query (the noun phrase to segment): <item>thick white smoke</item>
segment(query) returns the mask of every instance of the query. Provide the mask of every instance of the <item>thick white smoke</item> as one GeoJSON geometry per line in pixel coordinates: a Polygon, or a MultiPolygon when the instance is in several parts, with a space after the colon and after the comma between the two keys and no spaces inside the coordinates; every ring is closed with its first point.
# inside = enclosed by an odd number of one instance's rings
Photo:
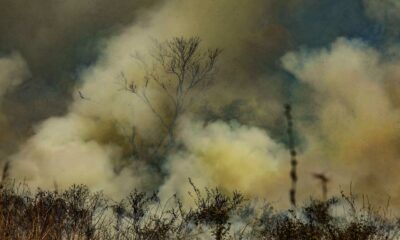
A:
{"type": "MultiPolygon", "coordinates": [[[[261,129],[243,126],[236,126],[221,122],[202,127],[201,120],[184,120],[178,132],[178,138],[185,146],[186,150],[170,155],[166,164],[170,175],[165,183],[159,183],[158,176],[153,175],[150,168],[137,159],[128,159],[126,152],[130,147],[126,139],[134,128],[137,135],[144,141],[153,141],[160,137],[160,125],[154,113],[134,95],[124,90],[124,84],[121,74],[129,81],[134,81],[140,88],[143,83],[143,66],[132,56],[138,53],[146,57],[153,46],[152,38],[160,41],[177,36],[189,36],[198,35],[204,40],[202,44],[206,46],[227,48],[221,66],[222,76],[234,63],[234,59],[247,48],[247,43],[242,42],[241,36],[251,32],[256,23],[253,17],[263,11],[256,6],[263,6],[262,1],[252,1],[248,3],[230,3],[225,5],[221,3],[216,6],[214,1],[169,1],[161,10],[150,14],[146,20],[139,22],[124,30],[118,35],[102,43],[102,53],[97,62],[82,73],[80,77],[81,84],[74,93],[74,99],[66,116],[49,118],[35,128],[35,134],[22,146],[20,151],[12,156],[11,178],[24,179],[27,184],[37,187],[51,188],[55,186],[64,188],[74,183],[84,183],[94,190],[104,190],[106,194],[116,198],[126,195],[133,188],[156,188],[161,185],[162,194],[167,198],[175,192],[183,193],[189,176],[201,185],[215,185],[229,191],[237,189],[254,196],[265,196],[269,190],[274,189],[280,175],[280,163],[283,147],[276,143],[261,129]],[[129,162],[128,166],[120,174],[113,171],[114,163],[129,162]],[[239,15],[231,15],[234,11],[239,15]]],[[[157,91],[149,88],[149,98],[162,109],[162,99],[157,91]]],[[[235,97],[235,93],[227,91],[224,95],[219,94],[220,98],[216,105],[235,97]]],[[[240,76],[242,70],[238,69],[236,73],[240,76]]],[[[219,77],[218,82],[226,79],[219,77]]],[[[247,97],[247,93],[240,96],[247,97]]]]}
{"type": "MultiPolygon", "coordinates": [[[[307,108],[306,111],[314,111],[315,120],[310,124],[304,123],[301,131],[307,138],[307,148],[301,164],[306,169],[323,169],[328,171],[332,177],[332,188],[338,191],[338,186],[345,188],[352,182],[355,190],[372,196],[370,198],[378,198],[381,202],[391,194],[397,205],[399,201],[398,193],[400,187],[396,170],[399,166],[398,157],[398,147],[400,132],[399,124],[400,116],[398,99],[394,93],[398,89],[400,58],[399,51],[392,51],[389,58],[386,53],[382,53],[357,40],[348,40],[340,38],[327,49],[289,53],[283,59],[283,64],[286,69],[291,72],[302,82],[310,87],[316,108],[307,108]]],[[[305,189],[309,183],[303,182],[305,189]]]]}
{"type": "Polygon", "coordinates": [[[167,165],[170,175],[160,190],[161,196],[166,197],[170,196],[175,193],[179,193],[182,197],[186,197],[187,191],[192,190],[187,178],[191,178],[198,187],[204,187],[217,186],[226,191],[239,190],[248,196],[257,197],[270,197],[270,200],[280,198],[282,192],[280,188],[285,185],[282,176],[286,177],[284,163],[286,155],[284,147],[272,140],[265,131],[254,127],[242,126],[237,123],[214,122],[206,126],[201,122],[187,119],[183,121],[179,134],[179,139],[184,145],[186,150],[177,153],[171,156],[167,165]]]}
{"type": "MultiPolygon", "coordinates": [[[[97,62],[82,72],[67,113],[63,116],[50,118],[35,127],[35,133],[10,160],[12,161],[11,176],[36,187],[52,188],[56,186],[62,189],[74,183],[84,183],[94,190],[104,190],[106,194],[119,199],[135,187],[143,189],[159,189],[162,197],[167,198],[176,193],[185,194],[190,186],[187,180],[190,176],[198,186],[217,186],[226,191],[239,190],[250,196],[258,196],[286,201],[289,184],[289,162],[283,145],[278,143],[263,129],[232,122],[204,122],[195,114],[183,116],[175,134],[182,147],[165,158],[166,162],[160,164],[167,176],[155,175],[151,167],[139,159],[129,158],[129,151],[160,139],[161,126],[155,114],[134,95],[124,90],[123,74],[127,81],[134,82],[140,88],[143,84],[144,69],[135,56],[138,51],[148,62],[149,49],[153,47],[153,38],[161,41],[177,36],[200,36],[204,47],[222,47],[224,51],[214,89],[210,91],[209,101],[215,109],[235,99],[246,99],[253,107],[249,110],[254,118],[270,125],[280,118],[282,102],[279,85],[274,82],[268,91],[263,86],[266,81],[248,81],[249,78],[276,80],[274,76],[251,75],[243,66],[252,66],[252,54],[248,53],[256,43],[245,40],[259,30],[260,19],[268,8],[268,2],[257,0],[242,2],[203,0],[172,0],[147,15],[115,36],[100,43],[101,53],[97,62]],[[127,139],[134,133],[142,141],[141,145],[131,145],[127,139]],[[123,162],[126,167],[120,172],[114,171],[115,165],[123,162]]],[[[307,89],[308,104],[312,100],[314,107],[302,106],[302,102],[292,103],[315,118],[309,122],[295,121],[299,133],[305,140],[303,152],[299,157],[299,192],[304,198],[320,190],[318,184],[312,177],[313,172],[324,170],[332,177],[331,188],[336,190],[353,182],[360,192],[397,194],[400,187],[397,174],[400,136],[399,119],[399,78],[400,52],[395,46],[389,52],[380,52],[358,40],[348,40],[340,38],[327,49],[310,50],[288,53],[282,60],[284,68],[295,76],[307,89]]],[[[12,57],[17,64],[11,64],[1,79],[16,79],[13,84],[20,82],[27,73],[26,68],[19,57],[12,57]]],[[[158,109],[163,110],[163,99],[158,91],[149,87],[149,97],[158,109]]],[[[395,202],[400,204],[400,196],[394,195],[395,202]]]]}

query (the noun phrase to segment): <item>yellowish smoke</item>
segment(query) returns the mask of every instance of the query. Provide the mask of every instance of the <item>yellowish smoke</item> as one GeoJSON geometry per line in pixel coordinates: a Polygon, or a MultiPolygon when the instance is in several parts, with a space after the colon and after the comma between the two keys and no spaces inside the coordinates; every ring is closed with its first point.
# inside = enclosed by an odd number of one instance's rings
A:
{"type": "Polygon", "coordinates": [[[316,166],[329,170],[334,178],[333,187],[341,186],[346,189],[352,181],[354,189],[382,201],[390,195],[398,205],[400,199],[398,195],[399,190],[398,175],[395,170],[399,167],[398,157],[399,153],[398,147],[400,132],[399,124],[400,113],[397,107],[398,102],[390,96],[387,85],[398,83],[398,72],[392,70],[398,67],[400,63],[397,50],[397,56],[388,60],[380,53],[360,41],[354,40],[339,39],[327,49],[310,52],[290,53],[283,58],[283,65],[300,80],[311,87],[317,107],[306,111],[315,111],[316,121],[309,125],[303,124],[302,132],[306,134],[309,147],[306,151],[303,160],[309,170],[316,166]]]}

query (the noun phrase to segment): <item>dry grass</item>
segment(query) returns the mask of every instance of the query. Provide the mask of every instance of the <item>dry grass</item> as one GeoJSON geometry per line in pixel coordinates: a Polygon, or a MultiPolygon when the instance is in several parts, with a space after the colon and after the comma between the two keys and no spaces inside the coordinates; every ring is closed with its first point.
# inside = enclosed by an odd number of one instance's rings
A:
{"type": "Polygon", "coordinates": [[[400,224],[397,219],[388,217],[384,212],[375,210],[369,205],[357,207],[355,196],[351,194],[329,199],[328,201],[311,200],[302,207],[285,211],[276,211],[268,204],[256,204],[250,200],[245,200],[240,193],[225,194],[218,189],[207,189],[201,190],[192,185],[194,190],[190,194],[193,200],[193,207],[189,208],[184,207],[180,200],[174,195],[167,203],[162,203],[156,193],[148,194],[137,191],[132,192],[125,200],[117,203],[108,200],[99,193],[90,193],[86,186],[76,185],[63,192],[38,190],[34,195],[21,185],[10,184],[0,188],[0,239],[9,240],[29,239],[33,240],[68,239],[74,240],[87,239],[115,239],[119,240],[136,239],[160,240],[167,239],[269,239],[277,240],[286,239],[324,239],[328,240],[379,239],[395,239],[399,237],[400,224]]]}

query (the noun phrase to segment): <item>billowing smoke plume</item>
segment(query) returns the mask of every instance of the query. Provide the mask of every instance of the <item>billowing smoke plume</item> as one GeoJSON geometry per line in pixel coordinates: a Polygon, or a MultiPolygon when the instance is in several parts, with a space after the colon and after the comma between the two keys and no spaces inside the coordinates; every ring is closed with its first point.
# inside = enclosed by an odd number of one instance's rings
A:
{"type": "Polygon", "coordinates": [[[340,185],[345,189],[352,182],[355,190],[365,193],[370,193],[371,198],[380,197],[381,202],[390,195],[394,198],[397,205],[400,199],[397,194],[399,190],[398,177],[396,170],[399,166],[398,158],[399,154],[398,146],[400,137],[398,100],[397,96],[399,67],[399,51],[395,51],[388,57],[386,53],[381,53],[358,40],[339,39],[327,49],[286,54],[283,60],[283,64],[286,69],[294,74],[296,78],[310,87],[309,91],[315,102],[314,108],[307,107],[305,111],[313,111],[316,120],[309,124],[304,123],[302,131],[307,134],[307,146],[303,160],[305,169],[319,169],[331,172],[335,180],[335,186],[340,185]]]}
{"type": "MultiPolygon", "coordinates": [[[[20,48],[35,76],[52,85],[52,79],[59,77],[55,85],[60,88],[67,88],[66,99],[60,100],[67,109],[50,113],[51,117],[35,125],[31,136],[21,146],[18,152],[8,158],[11,162],[10,176],[22,180],[35,187],[52,188],[63,188],[75,183],[84,183],[94,190],[104,190],[106,194],[118,199],[134,188],[159,190],[163,198],[187,192],[189,176],[199,186],[217,186],[226,191],[238,189],[248,196],[266,197],[271,200],[286,200],[289,187],[289,156],[283,140],[284,124],[282,120],[284,103],[290,99],[294,107],[294,120],[299,138],[299,192],[304,198],[321,192],[312,174],[324,170],[331,178],[330,189],[339,190],[338,186],[346,187],[352,182],[357,191],[383,196],[390,193],[399,204],[400,197],[395,195],[399,189],[398,178],[395,171],[398,167],[399,117],[398,71],[400,52],[394,44],[378,49],[360,40],[338,39],[330,47],[302,50],[298,51],[281,11],[303,11],[303,1],[234,1],[228,0],[121,1],[114,6],[109,0],[90,1],[75,1],[53,4],[44,19],[37,19],[33,32],[25,31],[25,25],[12,24],[10,32],[0,44],[20,48]],[[135,95],[127,91],[125,80],[141,89],[145,83],[143,62],[148,63],[155,40],[162,42],[177,36],[200,36],[204,48],[223,48],[223,53],[219,60],[215,83],[196,107],[181,117],[175,133],[179,146],[162,161],[149,163],[130,153],[150,146],[162,137],[162,128],[155,113],[135,95]],[[34,48],[24,47],[29,36],[14,33],[31,33],[34,48]],[[73,52],[63,55],[59,49],[77,46],[73,52]],[[104,35],[95,36],[104,25],[104,35]],[[132,137],[141,141],[132,143],[132,137]]],[[[147,94],[159,111],[163,111],[164,98],[157,89],[149,86],[147,94]]],[[[381,5],[373,1],[365,1],[368,17],[380,19],[381,5]]],[[[7,79],[25,79],[27,72],[21,75],[11,74],[13,67],[7,67],[7,79]]],[[[21,10],[29,12],[25,16],[35,16],[44,9],[32,7],[21,10]]],[[[15,73],[27,68],[16,55],[15,73]]],[[[21,1],[10,1],[9,8],[19,8],[21,1]]],[[[8,114],[14,106],[9,100],[5,106],[8,114]]],[[[20,94],[16,99],[24,99],[27,94],[20,94]]]]}
{"type": "Polygon", "coordinates": [[[163,1],[149,0],[120,0],[116,2],[107,0],[79,1],[75,0],[69,1],[58,1],[46,0],[42,1],[0,0],[0,54],[7,54],[16,50],[23,56],[31,72],[31,77],[18,87],[3,102],[2,110],[13,123],[10,127],[10,131],[17,132],[20,137],[7,140],[5,144],[10,141],[20,143],[32,134],[32,126],[37,123],[51,116],[64,114],[71,100],[71,91],[77,80],[76,76],[79,71],[95,61],[99,50],[96,44],[103,37],[111,36],[137,19],[147,9],[154,7],[163,1]]]}
{"type": "MultiPolygon", "coordinates": [[[[244,3],[223,1],[217,4],[211,1],[171,1],[156,12],[151,12],[146,21],[134,24],[103,44],[102,54],[94,65],[85,70],[80,77],[81,84],[74,93],[74,100],[65,116],[49,118],[35,128],[35,134],[26,143],[17,154],[11,157],[12,163],[11,175],[34,186],[63,188],[75,182],[84,183],[94,189],[104,189],[107,194],[118,197],[125,194],[134,187],[145,188],[161,187],[165,196],[181,189],[174,181],[181,179],[182,186],[189,176],[201,184],[219,185],[227,190],[233,190],[238,187],[250,195],[265,196],[268,190],[274,188],[281,174],[279,170],[283,147],[276,143],[261,129],[243,126],[231,126],[227,123],[215,123],[203,129],[201,121],[187,119],[178,132],[178,136],[185,146],[186,150],[177,152],[168,157],[168,163],[159,163],[170,169],[165,183],[160,181],[159,176],[152,174],[152,169],[136,159],[131,159],[127,153],[131,147],[127,141],[132,129],[144,141],[152,141],[160,138],[160,124],[153,112],[134,95],[124,90],[122,75],[130,82],[134,82],[140,87],[143,83],[143,67],[134,56],[143,54],[145,62],[150,49],[154,47],[154,39],[161,41],[177,36],[200,36],[205,47],[221,47],[227,50],[220,61],[216,86],[219,101],[214,100],[210,91],[211,108],[217,108],[236,99],[247,99],[262,104],[256,100],[266,92],[260,92],[263,87],[257,84],[257,78],[251,86],[241,85],[250,77],[247,73],[252,72],[244,68],[256,54],[247,54],[250,44],[242,37],[257,33],[259,21],[267,6],[263,1],[253,1],[244,3]],[[114,169],[114,164],[128,161],[128,165],[118,174],[114,169]],[[188,171],[195,175],[191,176],[179,171],[193,161],[195,162],[188,171]],[[233,179],[237,179],[237,184],[232,183],[233,179]],[[233,143],[231,137],[236,139],[233,143]]],[[[263,114],[270,109],[277,108],[277,94],[271,93],[271,101],[263,103],[259,112],[263,114]]],[[[162,99],[157,91],[150,89],[150,98],[161,105],[162,99]]],[[[259,74],[254,73],[251,77],[260,78],[259,74]]],[[[272,120],[277,115],[271,115],[272,120]]]]}
{"type": "Polygon", "coordinates": [[[278,189],[284,186],[282,176],[282,171],[288,170],[282,166],[286,155],[284,147],[278,144],[267,135],[263,130],[253,127],[242,126],[236,123],[215,122],[205,127],[201,122],[184,121],[179,137],[186,147],[184,152],[179,152],[172,156],[167,166],[171,174],[161,188],[161,196],[168,197],[175,193],[181,194],[183,198],[188,191],[192,190],[187,179],[190,178],[200,187],[218,186],[225,190],[232,191],[239,188],[245,195],[254,197],[267,196],[276,199],[281,191],[278,189]]]}

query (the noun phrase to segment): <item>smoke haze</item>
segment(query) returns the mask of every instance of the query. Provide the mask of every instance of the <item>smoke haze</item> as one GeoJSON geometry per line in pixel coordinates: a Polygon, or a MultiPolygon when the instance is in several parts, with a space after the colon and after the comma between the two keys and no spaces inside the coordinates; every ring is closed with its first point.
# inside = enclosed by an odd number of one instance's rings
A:
{"type": "MultiPolygon", "coordinates": [[[[158,190],[165,200],[175,193],[184,195],[190,187],[189,176],[199,186],[217,186],[226,191],[239,190],[248,196],[285,202],[290,183],[289,174],[289,159],[282,106],[289,101],[293,105],[299,152],[299,193],[303,199],[320,194],[320,188],[311,173],[324,171],[331,179],[330,188],[334,193],[352,182],[362,193],[372,193],[378,197],[392,196],[396,205],[400,204],[397,168],[400,154],[397,146],[400,141],[398,83],[400,57],[397,34],[385,21],[397,22],[394,12],[386,17],[387,5],[398,7],[394,1],[289,1],[259,0],[241,1],[215,0],[127,1],[44,1],[40,3],[3,0],[0,4],[0,51],[5,54],[0,59],[0,143],[0,157],[11,162],[10,176],[35,187],[50,188],[64,188],[75,183],[87,184],[92,190],[101,190],[118,200],[133,189],[158,190]],[[132,157],[131,152],[150,146],[161,138],[162,128],[156,116],[138,97],[124,90],[124,79],[143,88],[145,69],[138,57],[148,63],[155,40],[162,42],[177,36],[200,36],[204,48],[223,48],[215,83],[206,96],[180,118],[176,134],[181,147],[170,153],[156,166],[132,157]],[[133,130],[140,139],[140,144],[132,146],[129,141],[133,130]],[[352,14],[343,25],[338,19],[339,12],[352,14]],[[326,18],[328,13],[335,17],[326,18]]],[[[156,88],[149,86],[148,95],[159,111],[166,111],[164,97],[156,88]]]]}

